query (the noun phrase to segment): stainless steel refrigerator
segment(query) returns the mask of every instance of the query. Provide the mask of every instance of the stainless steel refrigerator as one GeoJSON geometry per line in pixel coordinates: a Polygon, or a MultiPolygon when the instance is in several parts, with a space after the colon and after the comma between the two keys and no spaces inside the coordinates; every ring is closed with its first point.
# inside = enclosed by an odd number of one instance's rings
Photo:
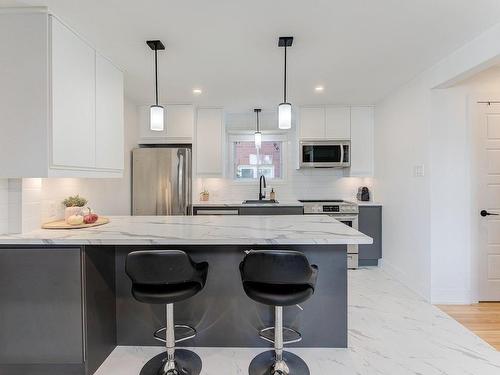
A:
{"type": "Polygon", "coordinates": [[[133,149],[132,154],[132,215],[192,215],[192,161],[191,148],[149,147],[133,149]]]}

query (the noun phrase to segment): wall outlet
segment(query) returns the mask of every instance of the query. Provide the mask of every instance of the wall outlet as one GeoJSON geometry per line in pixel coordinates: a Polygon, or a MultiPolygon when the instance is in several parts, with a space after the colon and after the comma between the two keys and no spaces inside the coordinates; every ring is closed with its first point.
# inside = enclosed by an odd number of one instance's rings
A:
{"type": "Polygon", "coordinates": [[[415,165],[414,168],[414,177],[424,177],[425,173],[425,170],[424,165],[415,165]]]}

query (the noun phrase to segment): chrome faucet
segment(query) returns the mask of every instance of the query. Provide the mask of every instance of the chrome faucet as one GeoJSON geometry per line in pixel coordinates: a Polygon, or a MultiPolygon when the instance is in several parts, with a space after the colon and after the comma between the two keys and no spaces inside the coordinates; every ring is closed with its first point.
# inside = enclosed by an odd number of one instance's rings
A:
{"type": "Polygon", "coordinates": [[[263,195],[262,188],[262,187],[266,188],[266,180],[264,175],[261,175],[259,181],[259,200],[263,200],[265,197],[265,191],[263,195]],[[263,187],[262,185],[263,182],[263,187]]]}

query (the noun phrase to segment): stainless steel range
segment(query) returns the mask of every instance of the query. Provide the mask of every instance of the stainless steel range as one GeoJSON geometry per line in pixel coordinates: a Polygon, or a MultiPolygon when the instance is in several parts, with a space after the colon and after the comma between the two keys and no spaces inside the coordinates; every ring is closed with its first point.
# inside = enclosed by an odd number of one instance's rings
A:
{"type": "MultiPolygon", "coordinates": [[[[304,203],[304,214],[326,214],[355,229],[358,230],[358,222],[359,208],[356,203],[342,200],[300,200],[300,202],[304,203]]],[[[358,245],[347,245],[347,264],[348,268],[353,269],[358,268],[358,260],[359,254],[358,245]]]]}

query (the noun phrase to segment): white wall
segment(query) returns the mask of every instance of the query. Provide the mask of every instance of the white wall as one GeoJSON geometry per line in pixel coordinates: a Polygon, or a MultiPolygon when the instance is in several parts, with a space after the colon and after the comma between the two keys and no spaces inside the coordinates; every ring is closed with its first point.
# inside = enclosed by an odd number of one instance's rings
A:
{"type": "MultiPolygon", "coordinates": [[[[384,204],[383,227],[383,267],[406,283],[411,288],[434,303],[466,303],[471,301],[474,265],[472,261],[471,224],[470,218],[472,211],[470,175],[471,148],[470,139],[468,98],[473,90],[486,89],[479,84],[474,88],[470,84],[456,84],[497,63],[500,55],[500,46],[496,41],[500,36],[500,24],[491,29],[455,52],[399,89],[389,95],[375,106],[375,188],[378,197],[384,204]],[[423,164],[426,172],[424,177],[413,176],[414,167],[423,164]],[[437,86],[450,89],[437,90],[437,86]]],[[[490,78],[483,76],[483,86],[490,78]]]]}
{"type": "MultiPolygon", "coordinates": [[[[268,180],[267,184],[269,193],[273,187],[279,200],[316,199],[354,199],[359,186],[367,186],[372,189],[372,178],[344,177],[348,174],[348,170],[334,169],[296,169],[298,150],[296,140],[295,125],[292,131],[281,132],[287,138],[285,152],[285,179],[281,181],[268,180]]],[[[249,182],[234,181],[229,175],[224,178],[196,178],[193,184],[194,202],[198,201],[200,192],[206,188],[209,192],[211,201],[222,202],[240,202],[246,199],[258,199],[259,181],[249,182]]],[[[226,132],[240,132],[244,131],[251,132],[255,127],[256,118],[254,113],[249,111],[248,113],[230,113],[225,116],[226,132]]],[[[277,128],[277,115],[273,112],[262,112],[260,118],[260,124],[262,132],[279,132],[277,128]]],[[[230,169],[226,164],[226,170],[230,169]]],[[[229,163],[229,157],[226,158],[229,163]]]]}
{"type": "Polygon", "coordinates": [[[430,233],[429,156],[429,128],[428,124],[429,112],[429,92],[421,81],[414,81],[386,99],[375,107],[375,188],[378,200],[384,203],[383,218],[383,267],[399,278],[413,289],[426,298],[430,298],[430,233]],[[424,177],[414,177],[414,167],[424,165],[424,177]]]}

